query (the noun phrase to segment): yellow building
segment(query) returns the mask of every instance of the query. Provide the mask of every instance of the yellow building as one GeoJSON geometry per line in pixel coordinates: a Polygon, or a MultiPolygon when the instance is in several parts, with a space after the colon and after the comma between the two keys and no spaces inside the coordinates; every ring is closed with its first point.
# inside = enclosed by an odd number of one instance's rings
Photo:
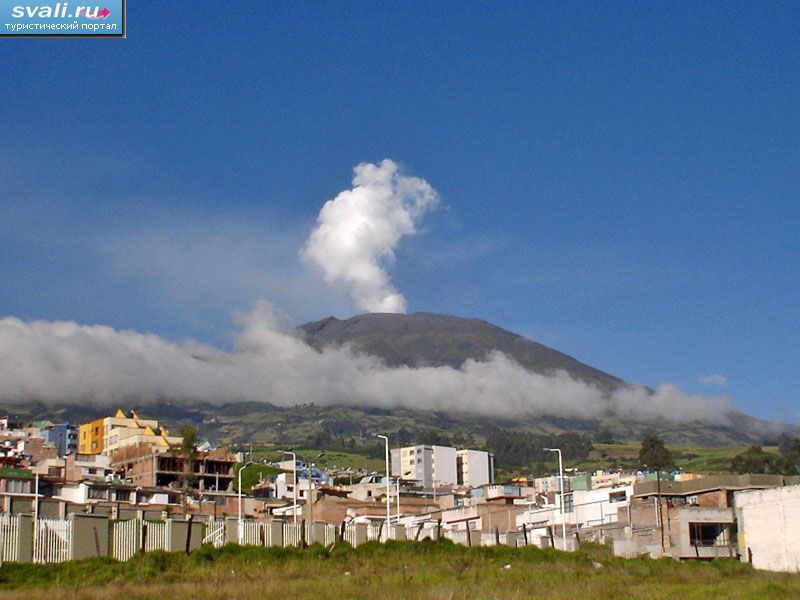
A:
{"type": "Polygon", "coordinates": [[[156,448],[166,450],[171,445],[178,445],[182,443],[182,437],[169,436],[169,432],[165,428],[160,427],[157,420],[140,418],[133,409],[128,416],[120,408],[113,417],[105,417],[80,426],[79,433],[79,453],[111,455],[115,451],[123,447],[140,444],[152,445],[156,448]]]}
{"type": "Polygon", "coordinates": [[[82,454],[102,454],[104,446],[103,444],[104,420],[105,419],[101,418],[79,426],[79,443],[78,452],[82,454]]]}

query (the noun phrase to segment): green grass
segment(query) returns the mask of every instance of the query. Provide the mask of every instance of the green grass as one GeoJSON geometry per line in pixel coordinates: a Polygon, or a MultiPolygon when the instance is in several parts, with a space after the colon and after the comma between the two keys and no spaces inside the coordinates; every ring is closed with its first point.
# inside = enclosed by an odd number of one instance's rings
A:
{"type": "MultiPolygon", "coordinates": [[[[731,460],[738,454],[745,451],[748,447],[743,445],[735,446],[704,447],[696,446],[667,446],[673,455],[676,464],[682,471],[708,474],[729,472],[731,460]]],[[[624,464],[634,465],[638,459],[640,444],[594,444],[594,449],[587,460],[575,466],[584,470],[599,469],[616,459],[624,464]]],[[[764,450],[777,455],[777,447],[765,445],[764,450]]]]}
{"type": "MultiPolygon", "coordinates": [[[[748,449],[747,445],[706,447],[696,446],[667,446],[673,455],[677,467],[686,472],[708,474],[730,473],[730,465],[733,458],[748,449]]],[[[593,449],[584,461],[565,461],[564,468],[588,472],[613,468],[615,465],[624,469],[638,469],[638,455],[640,443],[603,444],[595,443],[593,449]]],[[[558,471],[558,462],[553,460],[542,464],[533,464],[519,469],[505,470],[498,466],[496,473],[496,481],[505,481],[517,476],[527,476],[538,470],[543,474],[552,474],[558,471]]],[[[764,446],[763,451],[778,455],[778,446],[764,446]]]]}
{"type": "Polygon", "coordinates": [[[630,599],[733,598],[794,598],[800,596],[800,576],[756,571],[731,559],[702,562],[679,563],[669,559],[653,560],[646,558],[630,560],[613,558],[604,547],[589,545],[574,554],[534,548],[514,549],[506,547],[468,548],[445,542],[390,542],[386,544],[367,543],[354,550],[342,543],[328,549],[316,545],[308,549],[227,546],[217,550],[207,546],[191,554],[155,552],[137,556],[125,563],[96,559],[53,565],[4,565],[0,571],[0,599],[57,599],[166,598],[172,600],[212,598],[260,598],[269,597],[334,599],[347,598],[372,600],[382,597],[415,600],[427,599],[480,598],[630,599]]]}
{"type": "MultiPolygon", "coordinates": [[[[385,460],[372,458],[356,452],[350,452],[304,448],[292,448],[299,460],[307,460],[321,467],[327,468],[336,467],[342,469],[350,468],[378,472],[382,474],[385,470],[385,460]],[[324,452],[322,456],[319,455],[324,452]]],[[[276,450],[254,447],[253,456],[255,460],[280,461],[290,459],[290,456],[282,454],[276,450]]]]}

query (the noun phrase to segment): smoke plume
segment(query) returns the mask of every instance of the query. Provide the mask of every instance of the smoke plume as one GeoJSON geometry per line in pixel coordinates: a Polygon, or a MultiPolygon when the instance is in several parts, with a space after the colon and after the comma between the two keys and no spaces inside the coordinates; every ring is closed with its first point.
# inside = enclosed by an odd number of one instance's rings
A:
{"type": "Polygon", "coordinates": [[[725,425],[732,407],[726,397],[688,396],[672,385],[661,386],[653,393],[641,387],[627,387],[610,396],[593,386],[571,378],[563,372],[548,376],[528,371],[499,351],[480,361],[468,360],[458,369],[447,367],[388,367],[377,358],[356,353],[350,347],[330,348],[318,352],[293,333],[282,330],[271,306],[259,300],[250,313],[238,316],[234,350],[226,351],[192,341],[173,343],[161,337],[97,325],[82,325],[72,322],[26,322],[10,317],[0,319],[0,400],[16,402],[37,399],[50,403],[85,402],[114,405],[134,401],[139,403],[164,399],[213,402],[260,401],[286,406],[311,402],[321,405],[349,405],[467,412],[506,417],[545,415],[591,419],[611,412],[635,418],[659,417],[673,421],[698,421],[725,425]]]}
{"type": "Polygon", "coordinates": [[[387,158],[379,164],[362,163],[354,168],[353,187],[340,193],[333,199],[326,202],[320,212],[317,224],[301,253],[302,257],[319,268],[327,283],[345,283],[358,307],[369,312],[405,313],[407,301],[391,284],[385,265],[393,260],[395,250],[402,237],[414,234],[418,220],[437,204],[437,193],[425,180],[399,174],[398,165],[387,158]]]}

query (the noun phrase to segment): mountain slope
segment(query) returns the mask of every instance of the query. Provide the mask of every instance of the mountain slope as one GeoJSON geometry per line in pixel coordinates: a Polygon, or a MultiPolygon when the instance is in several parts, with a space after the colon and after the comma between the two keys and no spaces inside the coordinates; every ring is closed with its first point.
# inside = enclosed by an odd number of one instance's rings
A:
{"type": "Polygon", "coordinates": [[[572,377],[610,391],[625,385],[623,380],[585,364],[572,357],[534,341],[481,320],[419,312],[410,315],[378,313],[359,315],[346,320],[340,320],[333,317],[303,325],[298,329],[306,341],[318,350],[329,345],[352,344],[358,351],[380,357],[390,366],[448,366],[458,369],[467,359],[484,360],[492,350],[501,351],[527,369],[544,374],[550,374],[558,370],[566,371],[572,377]]]}

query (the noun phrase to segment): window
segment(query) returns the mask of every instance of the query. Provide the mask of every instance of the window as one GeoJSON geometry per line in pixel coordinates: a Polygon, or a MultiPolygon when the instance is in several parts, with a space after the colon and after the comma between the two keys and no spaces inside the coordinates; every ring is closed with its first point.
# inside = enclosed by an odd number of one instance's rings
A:
{"type": "Polygon", "coordinates": [[[689,523],[690,544],[693,546],[726,546],[730,545],[728,525],[723,523],[689,523]]]}
{"type": "Polygon", "coordinates": [[[108,500],[108,490],[103,488],[97,488],[91,487],[88,491],[88,498],[96,500],[108,500]]]}
{"type": "Polygon", "coordinates": [[[570,513],[574,511],[574,503],[573,494],[569,493],[564,495],[564,512],[570,513]]]}
{"type": "Polygon", "coordinates": [[[116,501],[130,502],[131,498],[131,490],[116,490],[116,501]]]}
{"type": "Polygon", "coordinates": [[[30,482],[21,480],[12,480],[8,479],[10,480],[6,480],[6,491],[10,493],[29,493],[30,489],[30,482]]]}
{"type": "Polygon", "coordinates": [[[622,502],[626,500],[626,493],[623,489],[623,491],[615,492],[609,494],[609,502],[611,503],[622,502]]]}

